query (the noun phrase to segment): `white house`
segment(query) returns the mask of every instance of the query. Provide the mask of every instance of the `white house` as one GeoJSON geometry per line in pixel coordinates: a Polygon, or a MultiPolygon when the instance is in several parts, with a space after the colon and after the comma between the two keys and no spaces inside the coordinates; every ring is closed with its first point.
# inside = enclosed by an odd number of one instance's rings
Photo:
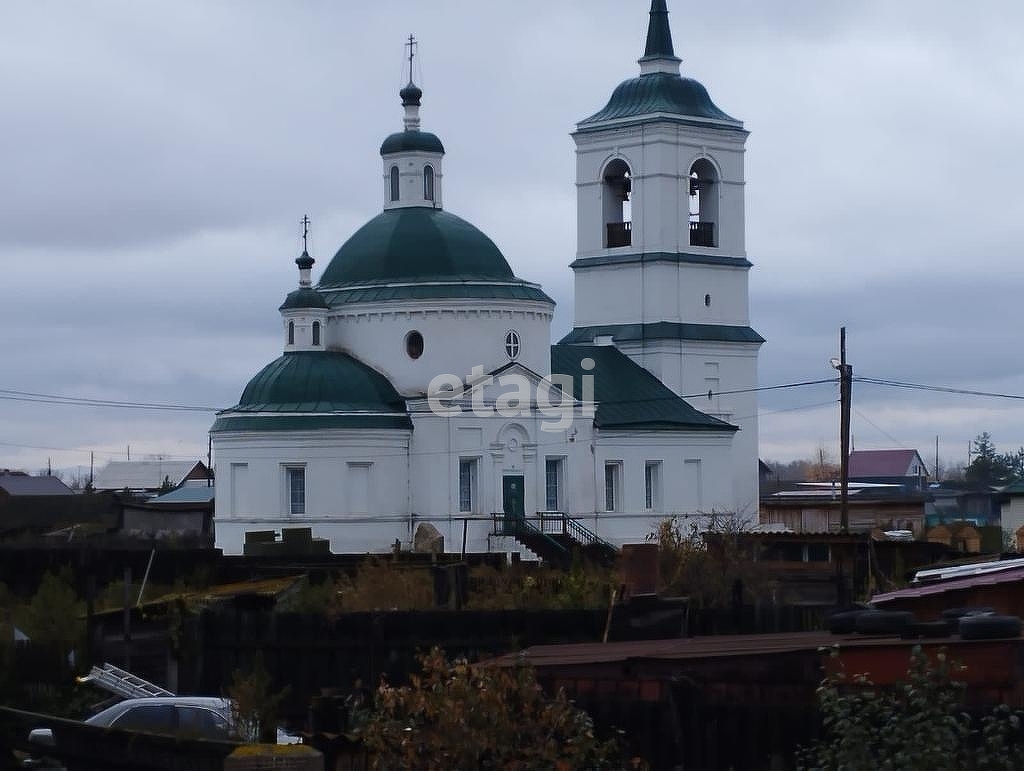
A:
{"type": "Polygon", "coordinates": [[[643,540],[666,515],[757,510],[756,360],[761,339],[749,326],[743,214],[743,125],[716,108],[702,85],[679,75],[664,0],[653,0],[641,74],[618,85],[604,109],[579,123],[576,130],[579,239],[575,270],[576,317],[573,331],[551,346],[553,303],[540,286],[517,277],[497,246],[481,230],[442,208],[444,147],[439,137],[420,128],[421,90],[411,82],[400,91],[405,125],[381,144],[383,211],[345,240],[313,287],[311,256],[298,257],[299,285],[281,304],[283,354],[252,378],[236,406],[220,412],[211,430],[218,480],[215,516],[216,544],[228,553],[241,552],[246,532],[307,525],[337,552],[383,551],[410,543],[419,525],[429,522],[444,535],[448,550],[507,551],[524,548],[534,524],[584,542],[594,534],[614,544],[643,540]]]}

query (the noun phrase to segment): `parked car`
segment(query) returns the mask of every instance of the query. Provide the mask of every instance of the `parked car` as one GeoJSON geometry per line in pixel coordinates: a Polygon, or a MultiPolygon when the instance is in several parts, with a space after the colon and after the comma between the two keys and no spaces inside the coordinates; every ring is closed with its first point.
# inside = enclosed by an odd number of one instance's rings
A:
{"type": "MultiPolygon", "coordinates": [[[[239,735],[235,729],[231,701],[222,697],[166,696],[126,699],[101,711],[82,722],[88,725],[194,739],[229,741],[239,741],[239,735]]],[[[29,742],[39,748],[38,755],[45,757],[47,750],[57,746],[53,731],[47,727],[30,731],[29,742]]],[[[22,768],[50,768],[59,767],[46,758],[33,756],[23,762],[22,768]]],[[[295,743],[299,740],[278,729],[278,744],[295,743]]]]}

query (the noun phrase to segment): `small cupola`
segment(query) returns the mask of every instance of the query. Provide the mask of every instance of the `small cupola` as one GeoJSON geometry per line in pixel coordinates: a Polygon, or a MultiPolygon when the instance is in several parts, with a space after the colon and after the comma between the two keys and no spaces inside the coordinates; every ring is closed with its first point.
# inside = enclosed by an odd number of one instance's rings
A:
{"type": "Polygon", "coordinates": [[[423,91],[414,83],[413,76],[414,53],[417,43],[412,35],[406,45],[409,49],[409,81],[399,92],[404,112],[402,131],[389,135],[382,144],[380,151],[383,162],[383,171],[385,191],[384,210],[407,207],[419,207],[442,208],[441,183],[442,175],[441,166],[444,150],[441,140],[434,134],[420,129],[420,108],[423,91]]]}
{"type": "Polygon", "coordinates": [[[308,233],[309,219],[307,215],[302,221],[303,227],[303,252],[295,261],[299,271],[299,287],[287,295],[284,302],[280,307],[285,335],[285,352],[322,350],[326,348],[325,336],[328,305],[320,293],[312,287],[311,271],[315,261],[308,253],[308,233]]]}

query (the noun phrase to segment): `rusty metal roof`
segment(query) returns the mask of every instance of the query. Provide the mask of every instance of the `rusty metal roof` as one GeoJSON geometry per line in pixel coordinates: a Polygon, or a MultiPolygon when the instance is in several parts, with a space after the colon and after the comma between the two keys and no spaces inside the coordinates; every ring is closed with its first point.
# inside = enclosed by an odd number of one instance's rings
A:
{"type": "MultiPolygon", "coordinates": [[[[180,600],[188,602],[203,603],[222,601],[236,597],[257,595],[272,598],[278,598],[297,588],[300,581],[304,580],[305,576],[295,576],[229,583],[212,586],[205,589],[190,590],[170,593],[146,600],[139,605],[132,607],[147,608],[163,605],[180,600]]],[[[123,612],[123,607],[114,607],[95,612],[97,616],[123,612]]]]}
{"type": "Polygon", "coordinates": [[[905,639],[895,636],[834,635],[824,631],[812,632],[714,636],[659,640],[534,646],[516,654],[509,654],[494,659],[491,663],[498,666],[513,666],[523,662],[537,668],[620,663],[632,661],[679,661],[744,656],[756,656],[814,651],[835,646],[843,649],[897,645],[909,647],[919,644],[952,646],[971,643],[957,637],[937,638],[925,640],[905,639]]]}
{"type": "Polygon", "coordinates": [[[997,572],[987,573],[956,579],[938,581],[920,584],[911,587],[877,595],[871,598],[871,603],[883,603],[900,599],[913,598],[959,590],[1004,583],[1017,582],[1024,580],[1024,566],[997,572]]]}

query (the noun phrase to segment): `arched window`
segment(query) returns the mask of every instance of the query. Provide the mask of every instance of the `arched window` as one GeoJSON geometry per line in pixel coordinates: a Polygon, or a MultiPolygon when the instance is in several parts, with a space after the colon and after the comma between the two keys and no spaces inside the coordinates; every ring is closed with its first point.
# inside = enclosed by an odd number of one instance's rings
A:
{"type": "Polygon", "coordinates": [[[691,166],[689,188],[690,246],[715,247],[718,241],[716,230],[718,223],[718,200],[719,196],[717,171],[709,160],[703,158],[698,160],[691,166]]]}
{"type": "Polygon", "coordinates": [[[316,346],[320,345],[321,329],[321,325],[319,321],[314,321],[312,327],[312,344],[316,346]]]}
{"type": "Polygon", "coordinates": [[[631,173],[628,165],[623,159],[613,159],[605,168],[603,175],[602,198],[605,233],[604,242],[607,248],[627,246],[631,245],[631,173]]]}
{"type": "Polygon", "coordinates": [[[424,199],[431,202],[435,201],[434,182],[434,171],[431,165],[426,165],[423,171],[424,193],[424,199]]]}
{"type": "Polygon", "coordinates": [[[392,166],[390,170],[390,201],[398,201],[400,197],[399,170],[397,166],[392,166]]]}
{"type": "Polygon", "coordinates": [[[294,332],[294,322],[289,321],[288,326],[288,344],[293,346],[295,337],[294,332]]]}

